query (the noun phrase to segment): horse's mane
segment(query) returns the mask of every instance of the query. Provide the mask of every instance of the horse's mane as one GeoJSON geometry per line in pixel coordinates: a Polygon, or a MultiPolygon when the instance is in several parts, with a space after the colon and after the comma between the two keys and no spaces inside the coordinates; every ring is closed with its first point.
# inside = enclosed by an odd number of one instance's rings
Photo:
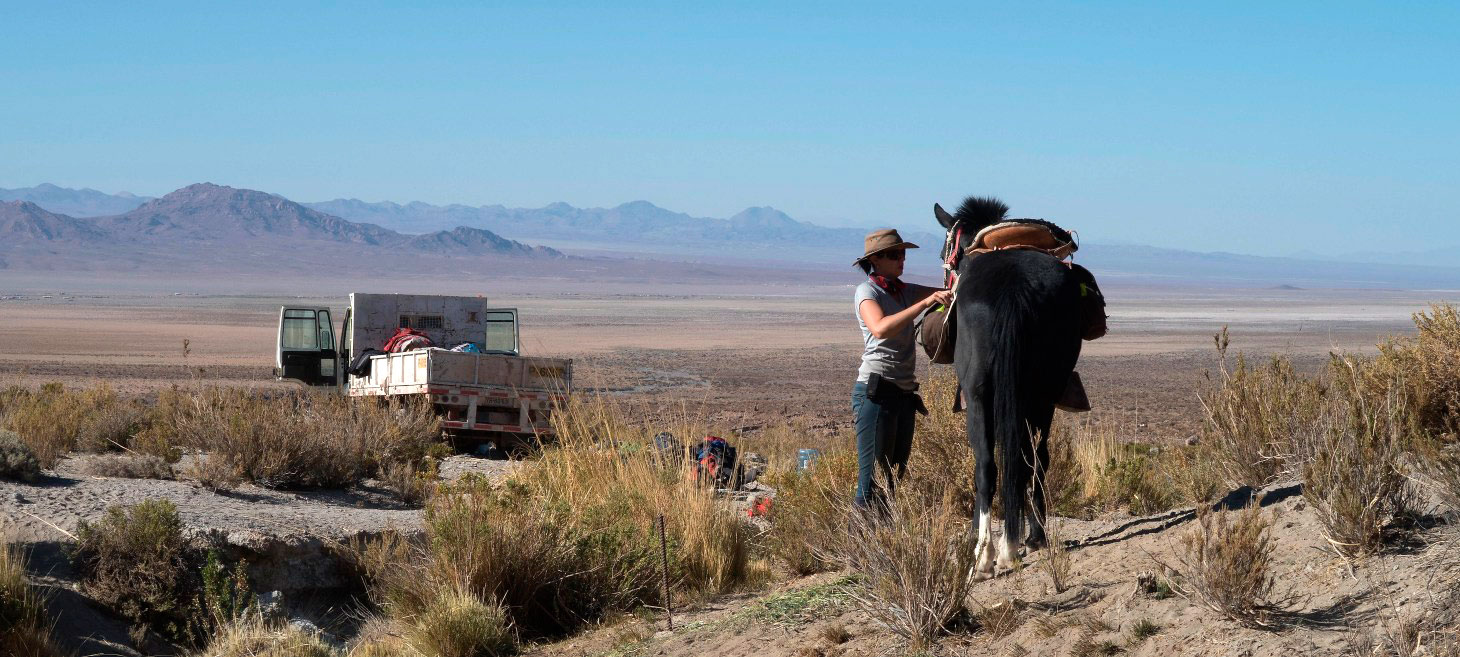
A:
{"type": "Polygon", "coordinates": [[[965,230],[973,232],[1002,221],[1006,218],[1009,208],[1006,204],[994,197],[983,197],[971,196],[966,198],[954,214],[954,218],[960,223],[965,224],[965,230]]]}

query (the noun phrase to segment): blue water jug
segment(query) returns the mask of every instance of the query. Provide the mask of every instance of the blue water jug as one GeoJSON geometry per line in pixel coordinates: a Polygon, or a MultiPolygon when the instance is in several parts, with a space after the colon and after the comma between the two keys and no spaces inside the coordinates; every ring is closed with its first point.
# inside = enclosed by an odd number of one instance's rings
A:
{"type": "Polygon", "coordinates": [[[802,448],[798,450],[797,465],[797,471],[807,470],[820,456],[820,450],[809,448],[802,448]]]}

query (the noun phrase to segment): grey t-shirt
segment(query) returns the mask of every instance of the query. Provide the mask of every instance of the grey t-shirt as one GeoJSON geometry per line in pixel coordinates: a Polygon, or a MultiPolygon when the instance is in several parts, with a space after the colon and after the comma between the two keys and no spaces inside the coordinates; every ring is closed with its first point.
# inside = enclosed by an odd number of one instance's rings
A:
{"type": "Polygon", "coordinates": [[[905,303],[906,291],[900,295],[891,294],[869,281],[862,282],[855,290],[854,312],[864,338],[864,351],[857,381],[867,382],[871,373],[875,373],[907,390],[916,389],[914,331],[911,322],[896,334],[882,339],[874,337],[862,319],[859,310],[862,302],[869,299],[878,303],[885,316],[904,311],[909,305],[905,303]]]}

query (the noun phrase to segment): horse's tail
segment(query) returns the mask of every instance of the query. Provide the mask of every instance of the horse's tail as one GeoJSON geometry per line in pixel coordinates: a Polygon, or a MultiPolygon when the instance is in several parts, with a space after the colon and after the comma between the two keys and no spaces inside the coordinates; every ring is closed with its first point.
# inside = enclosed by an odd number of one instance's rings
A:
{"type": "Polygon", "coordinates": [[[1024,371],[1027,358],[1025,341],[1030,327],[1030,292],[1025,285],[1015,284],[1005,289],[992,314],[992,340],[993,350],[990,383],[992,387],[992,419],[999,451],[1002,507],[1005,536],[1016,544],[1022,539],[1026,493],[1032,473],[1032,446],[1021,400],[1029,395],[1026,383],[1031,373],[1024,371]]]}

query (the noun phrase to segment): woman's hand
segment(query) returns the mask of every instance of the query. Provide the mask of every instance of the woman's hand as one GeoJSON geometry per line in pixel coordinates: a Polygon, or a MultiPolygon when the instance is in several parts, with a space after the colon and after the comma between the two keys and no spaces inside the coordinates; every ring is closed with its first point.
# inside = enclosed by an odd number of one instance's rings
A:
{"type": "Polygon", "coordinates": [[[945,290],[939,290],[932,293],[922,301],[923,308],[930,308],[936,305],[947,305],[951,303],[952,299],[952,295],[951,291],[945,290]]]}

